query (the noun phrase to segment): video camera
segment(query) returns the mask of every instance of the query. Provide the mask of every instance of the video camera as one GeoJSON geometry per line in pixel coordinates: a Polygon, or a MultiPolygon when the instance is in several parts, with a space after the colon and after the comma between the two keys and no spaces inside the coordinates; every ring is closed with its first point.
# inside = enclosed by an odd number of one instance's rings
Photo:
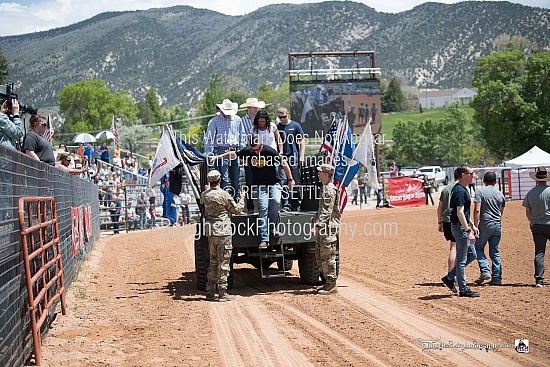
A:
{"type": "MultiPolygon", "coordinates": [[[[7,114],[8,116],[12,115],[12,100],[14,99],[18,100],[18,94],[14,93],[14,83],[7,84],[0,85],[0,105],[2,105],[6,100],[8,108],[7,114]]],[[[24,104],[20,104],[19,108],[21,116],[26,113],[33,114],[37,114],[39,109],[30,105],[24,104]]]]}

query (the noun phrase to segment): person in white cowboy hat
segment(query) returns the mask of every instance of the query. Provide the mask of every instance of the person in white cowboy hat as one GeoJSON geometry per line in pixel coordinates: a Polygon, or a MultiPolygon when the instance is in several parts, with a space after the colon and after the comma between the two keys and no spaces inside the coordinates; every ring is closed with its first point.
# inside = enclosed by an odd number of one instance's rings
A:
{"type": "MultiPolygon", "coordinates": [[[[238,104],[228,99],[224,99],[222,103],[216,105],[220,112],[210,120],[204,138],[204,147],[206,155],[220,155],[229,151],[237,151],[244,146],[244,136],[241,118],[237,116],[238,104]]],[[[224,189],[231,185],[229,192],[236,201],[239,196],[239,169],[238,158],[233,159],[220,159],[215,162],[216,169],[221,173],[221,187],[224,189]]]]}
{"type": "Polygon", "coordinates": [[[533,172],[529,172],[530,177],[536,181],[536,186],[530,190],[524,198],[523,205],[526,209],[526,215],[529,221],[535,247],[535,256],[534,260],[535,274],[535,287],[544,287],[544,258],[547,241],[550,240],[550,188],[547,184],[550,179],[547,169],[544,167],[539,167],[533,172]]]}
{"type": "MultiPolygon", "coordinates": [[[[246,98],[246,102],[240,105],[241,108],[247,107],[247,112],[242,118],[243,133],[246,135],[246,140],[248,137],[251,133],[253,126],[253,122],[258,110],[264,108],[266,105],[264,101],[260,101],[254,97],[246,98]]],[[[251,188],[252,182],[252,174],[249,166],[245,166],[245,179],[247,187],[251,188]]],[[[250,196],[252,195],[247,195],[247,209],[248,213],[252,213],[254,210],[254,201],[250,196]]],[[[250,194],[250,190],[247,192],[250,194]]]]}
{"type": "Polygon", "coordinates": [[[257,98],[251,97],[246,99],[246,102],[238,106],[242,108],[247,108],[247,113],[242,117],[242,121],[244,129],[244,133],[250,136],[255,116],[259,109],[263,109],[266,105],[264,101],[259,101],[257,98]]]}

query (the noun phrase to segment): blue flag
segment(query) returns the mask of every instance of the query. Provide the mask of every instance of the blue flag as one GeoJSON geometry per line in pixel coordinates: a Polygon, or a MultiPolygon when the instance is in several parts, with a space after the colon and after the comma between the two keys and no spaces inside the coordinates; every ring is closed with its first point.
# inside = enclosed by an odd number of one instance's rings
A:
{"type": "Polygon", "coordinates": [[[177,220],[177,206],[175,200],[176,195],[171,192],[169,188],[169,176],[165,175],[161,180],[161,185],[160,190],[164,196],[163,205],[163,217],[168,219],[171,224],[175,224],[177,220]]]}
{"type": "Polygon", "coordinates": [[[176,141],[180,150],[182,157],[188,165],[195,165],[200,163],[204,161],[205,156],[192,145],[185,142],[176,135],[176,141]]]}
{"type": "Polygon", "coordinates": [[[326,151],[329,155],[331,162],[335,167],[335,172],[333,178],[333,182],[339,190],[339,203],[340,209],[342,212],[347,202],[347,195],[346,188],[355,176],[359,169],[359,164],[352,158],[355,147],[352,137],[351,130],[346,120],[341,120],[335,118],[332,123],[329,129],[321,147],[321,151],[326,151]]]}

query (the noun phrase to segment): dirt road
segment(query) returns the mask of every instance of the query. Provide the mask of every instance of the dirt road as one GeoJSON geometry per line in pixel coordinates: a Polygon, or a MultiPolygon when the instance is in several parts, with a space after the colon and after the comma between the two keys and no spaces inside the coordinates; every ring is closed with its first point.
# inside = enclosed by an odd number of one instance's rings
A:
{"type": "MultiPolygon", "coordinates": [[[[262,280],[258,270],[240,264],[235,271],[235,287],[232,291],[238,301],[226,303],[204,302],[204,293],[196,291],[192,239],[181,228],[165,230],[159,229],[108,237],[100,240],[67,295],[68,315],[58,317],[43,344],[43,366],[328,366],[544,366],[550,365],[550,318],[548,314],[550,288],[533,288],[533,244],[521,204],[513,201],[506,208],[501,247],[504,287],[473,286],[482,293],[479,299],[457,298],[440,283],[441,276],[446,273],[448,246],[438,232],[434,207],[372,211],[349,211],[343,216],[349,232],[341,237],[341,262],[338,294],[329,296],[314,295],[311,287],[300,284],[296,262],[289,277],[262,280]],[[531,351],[527,354],[516,353],[513,348],[516,339],[529,339],[531,351]],[[428,345],[443,345],[441,350],[430,350],[428,345]],[[487,345],[501,349],[482,349],[487,345]]],[[[471,281],[479,275],[478,264],[474,263],[467,268],[467,277],[471,281]]]]}

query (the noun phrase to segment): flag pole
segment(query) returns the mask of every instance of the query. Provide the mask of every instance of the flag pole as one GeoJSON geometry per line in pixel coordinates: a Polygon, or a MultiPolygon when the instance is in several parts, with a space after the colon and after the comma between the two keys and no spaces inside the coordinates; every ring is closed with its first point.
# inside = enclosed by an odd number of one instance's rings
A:
{"type": "MultiPolygon", "coordinates": [[[[112,116],[112,121],[111,128],[114,128],[116,132],[115,120],[114,119],[114,113],[112,116]]],[[[116,139],[113,139],[113,157],[114,155],[114,151],[116,148],[116,139]]],[[[114,131],[113,134],[114,136],[114,131]]]]}

